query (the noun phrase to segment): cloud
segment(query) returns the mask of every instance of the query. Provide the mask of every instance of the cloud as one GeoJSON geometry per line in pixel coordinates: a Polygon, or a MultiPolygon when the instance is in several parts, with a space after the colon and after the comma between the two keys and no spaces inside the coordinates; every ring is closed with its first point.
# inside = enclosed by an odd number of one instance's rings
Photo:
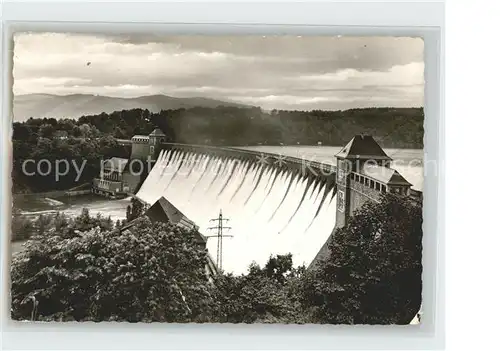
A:
{"type": "Polygon", "coordinates": [[[119,43],[125,43],[137,45],[153,44],[173,46],[186,51],[202,51],[207,52],[220,51],[241,56],[253,56],[256,52],[261,57],[300,61],[325,65],[331,64],[338,68],[379,69],[387,69],[395,65],[405,64],[414,61],[423,61],[423,40],[419,38],[399,37],[379,37],[296,36],[277,35],[265,36],[220,36],[216,37],[207,35],[191,36],[125,35],[106,37],[111,41],[119,43]]]}
{"type": "Polygon", "coordinates": [[[404,65],[397,65],[392,67],[386,71],[365,71],[353,69],[344,69],[333,72],[313,75],[300,75],[288,78],[299,85],[312,87],[325,90],[342,88],[343,89],[360,89],[366,87],[383,87],[387,86],[408,87],[417,86],[423,84],[424,70],[424,64],[421,62],[414,62],[404,65]]]}
{"type": "Polygon", "coordinates": [[[421,106],[423,102],[423,41],[417,38],[373,37],[339,37],[251,36],[227,37],[131,35],[114,36],[53,33],[25,33],[16,35],[14,50],[14,94],[41,93],[87,93],[126,97],[153,94],[163,94],[175,96],[201,96],[260,104],[265,108],[311,108],[334,109],[379,104],[386,106],[421,106]]]}

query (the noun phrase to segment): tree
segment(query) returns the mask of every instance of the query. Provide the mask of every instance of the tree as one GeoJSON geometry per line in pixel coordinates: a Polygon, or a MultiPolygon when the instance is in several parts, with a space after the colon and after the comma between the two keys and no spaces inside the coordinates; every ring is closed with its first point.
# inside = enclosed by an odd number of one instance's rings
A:
{"type": "MultiPolygon", "coordinates": [[[[340,111],[296,111],[276,110],[265,112],[258,108],[220,106],[215,108],[201,107],[165,110],[155,113],[139,109],[126,110],[81,117],[76,121],[67,119],[41,118],[37,119],[31,118],[24,122],[16,122],[13,126],[13,188],[15,192],[38,192],[68,189],[90,181],[99,173],[101,160],[111,157],[128,157],[130,153],[130,146],[119,145],[112,137],[128,139],[135,134],[148,134],[157,126],[165,132],[167,141],[192,144],[236,145],[257,145],[302,144],[317,145],[319,140],[325,145],[345,145],[353,135],[361,133],[371,133],[384,147],[399,147],[422,148],[424,115],[422,108],[371,108],[340,111]],[[56,159],[82,164],[85,159],[86,164],[80,178],[76,181],[76,173],[71,166],[68,174],[55,181],[55,174],[26,176],[23,172],[22,165],[26,159],[40,160],[45,159],[52,161],[52,171],[56,159]],[[54,138],[55,133],[67,132],[67,139],[54,138]],[[390,139],[381,137],[392,134],[390,139]]],[[[28,171],[33,172],[32,164],[28,171]]]]}
{"type": "Polygon", "coordinates": [[[303,267],[296,269],[292,267],[292,255],[282,255],[272,256],[263,268],[254,263],[250,265],[247,274],[236,276],[232,274],[222,274],[214,279],[214,321],[226,323],[305,323],[309,321],[309,314],[301,307],[297,286],[303,267]]]}
{"type": "Polygon", "coordinates": [[[316,270],[306,275],[303,288],[303,302],[312,308],[315,320],[322,323],[349,324],[408,324],[419,310],[421,302],[422,244],[422,206],[411,203],[407,198],[386,194],[379,203],[368,202],[341,228],[336,230],[331,243],[329,256],[322,262],[316,270]]]}
{"type": "Polygon", "coordinates": [[[272,278],[282,284],[285,282],[286,276],[289,272],[290,274],[293,270],[292,254],[288,254],[284,255],[271,256],[265,266],[264,271],[267,277],[272,278]]]}
{"type": "Polygon", "coordinates": [[[11,227],[12,234],[11,241],[19,241],[28,239],[33,233],[35,229],[31,221],[23,216],[21,212],[18,208],[14,207],[13,209],[11,227]]]}
{"type": "Polygon", "coordinates": [[[40,235],[44,233],[49,227],[51,225],[52,219],[50,215],[43,215],[43,214],[38,216],[34,223],[34,227],[36,231],[37,234],[40,235]]]}
{"type": "Polygon", "coordinates": [[[80,134],[82,137],[87,138],[96,138],[98,137],[100,133],[98,129],[97,129],[95,125],[91,125],[84,123],[79,126],[80,134]]]}
{"type": "Polygon", "coordinates": [[[15,140],[27,140],[31,137],[31,133],[30,129],[26,124],[18,122],[14,122],[13,125],[13,134],[12,139],[15,140]]]}
{"type": "Polygon", "coordinates": [[[127,222],[132,220],[132,206],[130,205],[128,205],[126,209],[126,220],[127,222]]]}
{"type": "MultiPolygon", "coordinates": [[[[83,232],[98,227],[102,231],[107,231],[113,229],[114,224],[110,217],[104,217],[99,213],[94,217],[90,216],[89,210],[87,208],[83,208],[81,214],[74,219],[71,226],[69,227],[71,230],[75,230],[83,232]]],[[[70,236],[73,234],[69,234],[70,236]]]]}
{"type": "Polygon", "coordinates": [[[39,131],[39,136],[45,138],[52,138],[53,135],[55,131],[53,125],[49,124],[44,124],[40,126],[39,131]]]}
{"type": "Polygon", "coordinates": [[[144,205],[141,201],[136,198],[132,198],[131,200],[131,204],[127,206],[126,215],[126,217],[127,221],[131,221],[139,217],[144,214],[145,210],[144,205]]]}
{"type": "Polygon", "coordinates": [[[13,211],[11,228],[12,230],[12,241],[17,241],[26,240],[35,235],[42,235],[46,232],[52,229],[58,232],[60,232],[71,224],[71,219],[66,215],[64,213],[58,212],[54,214],[44,214],[40,215],[33,220],[23,215],[21,211],[14,206],[13,211]]]}
{"type": "Polygon", "coordinates": [[[209,293],[208,278],[205,272],[206,252],[197,247],[194,233],[171,224],[152,224],[147,217],[142,217],[135,226],[122,232],[118,229],[104,230],[96,227],[82,232],[73,228],[65,232],[73,234],[63,237],[54,229],[26,244],[26,249],[14,257],[12,265],[12,318],[20,320],[31,319],[32,300],[38,301],[37,320],[52,320],[103,321],[113,320],[135,322],[205,322],[210,314],[211,298],[209,293]]]}
{"type": "Polygon", "coordinates": [[[119,229],[122,228],[123,224],[123,222],[118,219],[117,219],[115,223],[115,228],[119,229]]]}

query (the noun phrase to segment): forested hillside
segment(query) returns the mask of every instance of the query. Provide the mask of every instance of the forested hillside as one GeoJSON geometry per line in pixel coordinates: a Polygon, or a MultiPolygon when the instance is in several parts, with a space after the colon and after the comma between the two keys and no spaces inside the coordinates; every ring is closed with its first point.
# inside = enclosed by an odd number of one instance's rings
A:
{"type": "MultiPolygon", "coordinates": [[[[138,109],[114,112],[110,114],[103,113],[99,115],[81,117],[76,123],[94,125],[101,133],[110,134],[118,138],[129,138],[136,134],[147,134],[157,125],[161,127],[172,141],[183,143],[238,146],[263,144],[268,145],[297,145],[317,145],[319,141],[324,145],[342,146],[351,139],[353,135],[361,133],[372,134],[384,147],[423,148],[423,124],[424,116],[422,108],[382,108],[354,109],[343,111],[292,111],[274,110],[267,113],[258,108],[219,107],[215,108],[196,107],[188,109],[164,110],[158,113],[138,109]]],[[[51,123],[59,124],[54,119],[51,123]]]]}
{"type": "MultiPolygon", "coordinates": [[[[115,138],[129,139],[136,134],[148,134],[158,125],[172,142],[198,144],[234,146],[253,145],[319,145],[345,145],[355,134],[364,133],[373,135],[383,147],[416,148],[423,148],[423,108],[383,108],[357,109],[342,111],[277,111],[265,112],[258,108],[219,107],[215,108],[196,107],[189,109],[166,110],[153,114],[149,110],[134,109],[81,117],[77,120],[48,118],[38,119],[31,118],[24,122],[13,123],[13,171],[14,191],[45,191],[57,189],[66,189],[92,179],[98,172],[101,159],[113,156],[128,157],[130,151],[117,143],[115,138]],[[49,160],[54,167],[55,160],[65,160],[82,165],[85,159],[86,165],[81,177],[76,182],[73,168],[62,178],[56,179],[53,174],[28,176],[24,174],[22,167],[24,161],[29,159],[37,161],[44,159],[49,160]]],[[[33,173],[35,164],[31,162],[28,172],[33,173]]]]}

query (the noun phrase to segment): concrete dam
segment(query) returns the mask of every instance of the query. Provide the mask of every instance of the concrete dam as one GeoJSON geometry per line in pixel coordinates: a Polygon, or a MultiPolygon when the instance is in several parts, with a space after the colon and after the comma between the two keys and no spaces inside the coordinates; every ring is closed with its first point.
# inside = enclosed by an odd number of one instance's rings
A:
{"type": "MultiPolygon", "coordinates": [[[[245,272],[252,261],[263,265],[271,254],[281,254],[292,253],[295,264],[309,264],[334,229],[336,217],[336,205],[335,169],[323,169],[323,173],[319,175],[319,166],[280,156],[230,149],[183,146],[174,146],[160,151],[155,164],[135,196],[151,205],[163,196],[198,225],[202,234],[209,235],[210,219],[216,218],[220,210],[229,221],[231,238],[224,239],[223,266],[225,271],[237,273],[245,272]]],[[[217,243],[215,239],[208,241],[208,250],[214,257],[217,243]]]]}
{"type": "MultiPolygon", "coordinates": [[[[168,142],[164,133],[156,128],[149,136],[138,135],[126,142],[132,146],[130,159],[111,159],[108,165],[112,170],[95,179],[93,191],[111,195],[132,193],[144,203],[152,206],[159,200],[168,202],[172,216],[182,215],[197,226],[197,230],[206,237],[216,234],[209,229],[221,212],[231,228],[226,234],[233,235],[223,239],[223,268],[226,272],[243,273],[253,261],[261,265],[266,263],[270,255],[292,253],[294,264],[312,267],[328,253],[328,245],[335,228],[344,226],[352,215],[367,201],[379,201],[380,194],[387,193],[414,198],[418,203],[423,195],[393,167],[392,160],[373,138],[367,135],[355,135],[346,146],[328,156],[329,160],[335,160],[335,164],[316,162],[306,157],[302,158],[239,148],[181,144],[168,142]],[[153,167],[136,175],[127,172],[127,163],[131,167],[135,161],[146,161],[152,161],[153,167]]],[[[217,238],[208,238],[207,247],[212,257],[217,257],[217,238]]]]}

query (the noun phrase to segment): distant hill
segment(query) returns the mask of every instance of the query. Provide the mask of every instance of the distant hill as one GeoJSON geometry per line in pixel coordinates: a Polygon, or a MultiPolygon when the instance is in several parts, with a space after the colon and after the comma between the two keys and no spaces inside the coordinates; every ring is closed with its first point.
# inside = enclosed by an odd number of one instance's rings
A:
{"type": "Polygon", "coordinates": [[[116,111],[136,109],[147,109],[151,112],[160,112],[160,110],[200,107],[214,108],[218,106],[249,107],[249,106],[232,102],[223,101],[199,97],[185,98],[177,98],[164,95],[157,95],[143,96],[135,98],[120,98],[86,94],[61,95],[39,94],[15,95],[13,110],[15,121],[24,121],[31,117],[36,118],[76,118],[86,115],[97,115],[103,112],[108,113],[116,111]]]}

